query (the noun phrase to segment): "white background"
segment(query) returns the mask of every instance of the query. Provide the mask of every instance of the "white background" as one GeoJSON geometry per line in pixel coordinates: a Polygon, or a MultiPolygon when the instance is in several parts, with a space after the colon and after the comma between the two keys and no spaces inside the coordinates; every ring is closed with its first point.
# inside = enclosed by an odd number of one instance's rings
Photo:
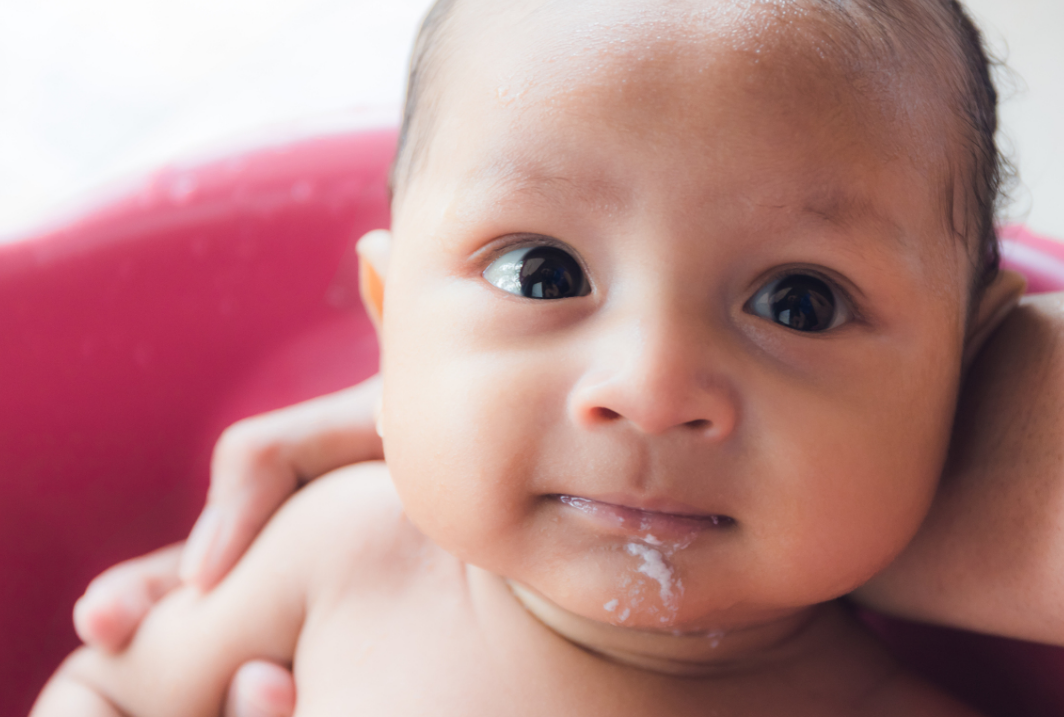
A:
{"type": "MultiPolygon", "coordinates": [[[[91,188],[126,177],[201,148],[247,137],[264,127],[294,125],[308,118],[324,123],[356,107],[384,107],[397,119],[408,49],[428,0],[0,0],[0,236],[17,234],[91,188]]],[[[1024,184],[1016,194],[1008,217],[1025,221],[1034,229],[1064,239],[1064,0],[968,0],[999,55],[1006,57],[1018,80],[1004,92],[1003,121],[1024,184]]]]}

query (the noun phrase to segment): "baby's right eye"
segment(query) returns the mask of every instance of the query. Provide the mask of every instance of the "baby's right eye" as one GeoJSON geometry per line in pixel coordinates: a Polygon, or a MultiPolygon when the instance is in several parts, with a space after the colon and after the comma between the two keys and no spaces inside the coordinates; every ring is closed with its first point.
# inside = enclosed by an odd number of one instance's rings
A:
{"type": "Polygon", "coordinates": [[[794,330],[804,332],[821,332],[835,328],[849,320],[851,316],[848,306],[825,281],[813,275],[800,272],[795,272],[771,281],[760,289],[748,303],[747,311],[794,330]]]}
{"type": "Polygon", "coordinates": [[[483,273],[484,278],[499,289],[515,295],[538,299],[560,299],[587,295],[591,291],[584,273],[576,258],[558,247],[541,245],[521,248],[506,253],[491,263],[483,273]]]}

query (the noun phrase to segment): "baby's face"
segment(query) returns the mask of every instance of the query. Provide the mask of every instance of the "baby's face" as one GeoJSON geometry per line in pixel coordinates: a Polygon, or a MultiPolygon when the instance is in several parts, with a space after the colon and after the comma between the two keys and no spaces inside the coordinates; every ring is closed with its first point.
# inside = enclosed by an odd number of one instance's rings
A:
{"type": "Polygon", "coordinates": [[[926,512],[944,459],[958,386],[969,270],[965,248],[949,235],[919,148],[891,146],[900,131],[878,113],[876,102],[853,99],[830,63],[799,47],[787,19],[711,18],[620,17],[594,26],[592,15],[620,5],[612,2],[564,15],[462,19],[447,68],[426,162],[400,199],[386,284],[383,336],[384,424],[389,465],[411,518],[433,539],[462,559],[527,585],[569,611],[598,620],[635,627],[701,630],[755,623],[846,593],[884,567],[908,543],[926,512]]]}

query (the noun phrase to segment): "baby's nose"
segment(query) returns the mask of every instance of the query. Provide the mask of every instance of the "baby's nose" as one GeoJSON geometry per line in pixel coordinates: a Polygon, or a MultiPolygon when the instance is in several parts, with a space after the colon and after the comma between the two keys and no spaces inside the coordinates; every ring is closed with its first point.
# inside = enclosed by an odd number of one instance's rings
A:
{"type": "Polygon", "coordinates": [[[597,344],[594,357],[570,394],[569,409],[572,419],[580,426],[591,429],[627,422],[646,435],[657,435],[672,431],[683,431],[704,440],[723,441],[735,431],[739,413],[737,392],[727,367],[727,346],[713,345],[711,333],[699,327],[682,327],[678,321],[668,321],[653,327],[644,325],[617,331],[597,344]]]}

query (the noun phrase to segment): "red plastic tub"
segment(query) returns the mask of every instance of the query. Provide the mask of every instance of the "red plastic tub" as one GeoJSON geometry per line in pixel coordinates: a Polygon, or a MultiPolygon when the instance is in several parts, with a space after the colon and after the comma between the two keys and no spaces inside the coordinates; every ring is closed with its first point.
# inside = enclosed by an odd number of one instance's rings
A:
{"type": "MultiPolygon", "coordinates": [[[[223,428],[239,418],[351,385],[376,371],[376,340],[359,303],[354,240],[367,230],[388,226],[387,170],[397,138],[394,129],[344,132],[284,142],[190,165],[169,167],[69,220],[0,248],[0,717],[24,716],[48,675],[77,643],[71,624],[71,606],[92,577],[107,566],[185,536],[205,498],[210,448],[223,428]]],[[[1064,650],[882,620],[874,625],[915,666],[987,712],[1009,716],[1064,715],[1064,650]]],[[[1033,292],[1064,288],[1064,246],[1012,228],[1006,231],[1005,258],[1030,277],[1033,292]]]]}

